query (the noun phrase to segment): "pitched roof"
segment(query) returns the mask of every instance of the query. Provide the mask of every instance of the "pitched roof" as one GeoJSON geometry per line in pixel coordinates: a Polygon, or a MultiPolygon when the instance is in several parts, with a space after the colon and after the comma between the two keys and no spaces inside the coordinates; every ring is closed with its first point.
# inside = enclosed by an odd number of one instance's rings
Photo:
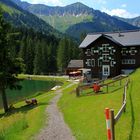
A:
{"type": "Polygon", "coordinates": [[[123,46],[135,46],[140,45],[140,30],[136,30],[138,31],[131,31],[121,32],[105,33],[104,33],[88,34],[81,44],[80,44],[79,48],[85,48],[92,43],[102,36],[103,36],[111,40],[116,43],[121,44],[123,46]]]}
{"type": "Polygon", "coordinates": [[[83,60],[71,60],[69,63],[67,68],[83,68],[83,60]]]}

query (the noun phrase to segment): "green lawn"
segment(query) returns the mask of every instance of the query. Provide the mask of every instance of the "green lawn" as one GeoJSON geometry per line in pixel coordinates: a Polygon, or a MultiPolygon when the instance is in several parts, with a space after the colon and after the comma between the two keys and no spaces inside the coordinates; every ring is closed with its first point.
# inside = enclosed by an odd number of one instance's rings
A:
{"type": "MultiPolygon", "coordinates": [[[[37,100],[38,101],[38,105],[30,106],[26,106],[25,102],[23,101],[14,104],[15,109],[14,109],[10,112],[7,114],[3,114],[1,113],[4,111],[0,110],[0,140],[29,140],[33,138],[38,134],[40,130],[45,124],[46,118],[47,118],[45,110],[51,98],[55,96],[55,94],[53,94],[53,91],[48,91],[47,93],[46,88],[44,92],[40,87],[41,91],[41,94],[33,94],[37,100]]],[[[70,83],[65,81],[67,80],[60,78],[58,78],[57,81],[55,79],[55,83],[60,84],[62,85],[62,88],[70,83]],[[64,82],[63,86],[62,84],[62,82],[64,82]]],[[[54,79],[45,77],[39,78],[41,77],[34,77],[33,79],[45,80],[44,81],[49,79],[49,81],[54,81],[54,79]]],[[[24,77],[26,76],[22,76],[20,77],[24,77]]],[[[34,90],[33,87],[32,90],[34,90]]],[[[38,83],[37,85],[39,85],[38,83]]],[[[50,86],[49,87],[50,89],[50,86]]],[[[26,93],[25,94],[26,96],[26,93]]]]}
{"type": "MultiPolygon", "coordinates": [[[[73,94],[67,94],[72,91],[75,87],[72,87],[64,92],[63,96],[59,102],[59,106],[62,111],[64,115],[65,120],[68,124],[72,130],[73,134],[76,136],[77,140],[105,140],[107,139],[106,132],[106,126],[104,110],[107,107],[114,109],[116,115],[122,104],[122,98],[123,88],[116,88],[117,86],[115,85],[115,91],[113,86],[109,88],[109,93],[107,94],[99,94],[91,96],[86,96],[76,97],[76,96],[74,91],[73,94]]],[[[116,139],[117,140],[136,140],[140,139],[140,116],[139,112],[140,104],[139,98],[140,99],[139,87],[140,83],[140,70],[139,68],[136,72],[131,75],[130,76],[131,82],[128,89],[127,96],[127,102],[126,113],[123,113],[123,114],[118,122],[115,127],[116,139]]]]}
{"type": "MultiPolygon", "coordinates": [[[[120,108],[122,104],[122,98],[123,88],[119,88],[119,83],[114,86],[113,88],[113,84],[109,89],[109,93],[105,95],[105,88],[103,89],[104,93],[90,96],[86,96],[76,97],[75,90],[78,84],[73,85],[73,86],[66,89],[64,88],[71,83],[67,82],[66,79],[54,79],[49,79],[55,81],[60,81],[64,83],[62,87],[64,93],[58,104],[60,108],[64,115],[64,118],[66,122],[70,127],[77,140],[107,140],[106,131],[106,124],[104,110],[107,107],[115,109],[115,115],[120,108]]],[[[35,97],[39,102],[38,106],[30,107],[25,106],[25,102],[20,102],[13,105],[17,108],[10,114],[0,115],[0,140],[15,140],[25,140],[33,138],[39,131],[44,125],[44,122],[46,117],[45,113],[45,109],[50,100],[54,95],[52,91],[50,92],[44,92],[44,94],[39,94],[35,97]]],[[[140,77],[140,68],[136,72],[129,76],[131,81],[127,93],[127,102],[126,113],[123,114],[118,122],[115,127],[116,140],[140,140],[140,116],[139,112],[140,104],[139,98],[140,99],[139,89],[140,77]]],[[[35,79],[41,79],[43,80],[48,79],[47,77],[43,78],[37,78],[35,79]]]]}

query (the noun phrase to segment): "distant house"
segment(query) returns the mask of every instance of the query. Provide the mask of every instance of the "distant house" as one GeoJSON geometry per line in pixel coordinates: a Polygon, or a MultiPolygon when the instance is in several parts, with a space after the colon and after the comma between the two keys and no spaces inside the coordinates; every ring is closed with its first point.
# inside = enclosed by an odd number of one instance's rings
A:
{"type": "Polygon", "coordinates": [[[68,65],[66,71],[66,75],[68,75],[72,72],[75,72],[80,71],[78,70],[83,68],[83,60],[71,60],[68,65]]]}
{"type": "Polygon", "coordinates": [[[86,68],[91,69],[92,77],[100,78],[107,77],[112,77],[120,74],[123,73],[127,74],[128,73],[139,67],[140,67],[140,31],[128,31],[126,32],[104,33],[90,34],[88,34],[80,45],[79,48],[83,49],[84,54],[83,61],[84,68],[86,68]]]}

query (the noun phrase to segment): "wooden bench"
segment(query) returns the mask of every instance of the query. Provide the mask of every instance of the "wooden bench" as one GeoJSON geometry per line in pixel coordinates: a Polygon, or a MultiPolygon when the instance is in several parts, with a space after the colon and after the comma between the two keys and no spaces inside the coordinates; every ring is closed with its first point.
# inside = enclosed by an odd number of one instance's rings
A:
{"type": "Polygon", "coordinates": [[[30,100],[28,99],[26,99],[25,102],[27,105],[32,105],[30,104],[35,105],[37,105],[37,100],[34,98],[30,100]]]}

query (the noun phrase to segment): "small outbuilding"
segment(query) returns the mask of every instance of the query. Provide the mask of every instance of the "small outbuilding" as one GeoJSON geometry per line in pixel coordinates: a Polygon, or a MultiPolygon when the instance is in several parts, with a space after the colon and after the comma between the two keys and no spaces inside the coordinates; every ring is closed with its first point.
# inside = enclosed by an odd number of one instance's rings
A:
{"type": "Polygon", "coordinates": [[[66,71],[66,75],[74,74],[78,75],[76,74],[81,75],[81,71],[78,69],[82,69],[83,67],[83,60],[71,60],[68,65],[66,71]]]}

